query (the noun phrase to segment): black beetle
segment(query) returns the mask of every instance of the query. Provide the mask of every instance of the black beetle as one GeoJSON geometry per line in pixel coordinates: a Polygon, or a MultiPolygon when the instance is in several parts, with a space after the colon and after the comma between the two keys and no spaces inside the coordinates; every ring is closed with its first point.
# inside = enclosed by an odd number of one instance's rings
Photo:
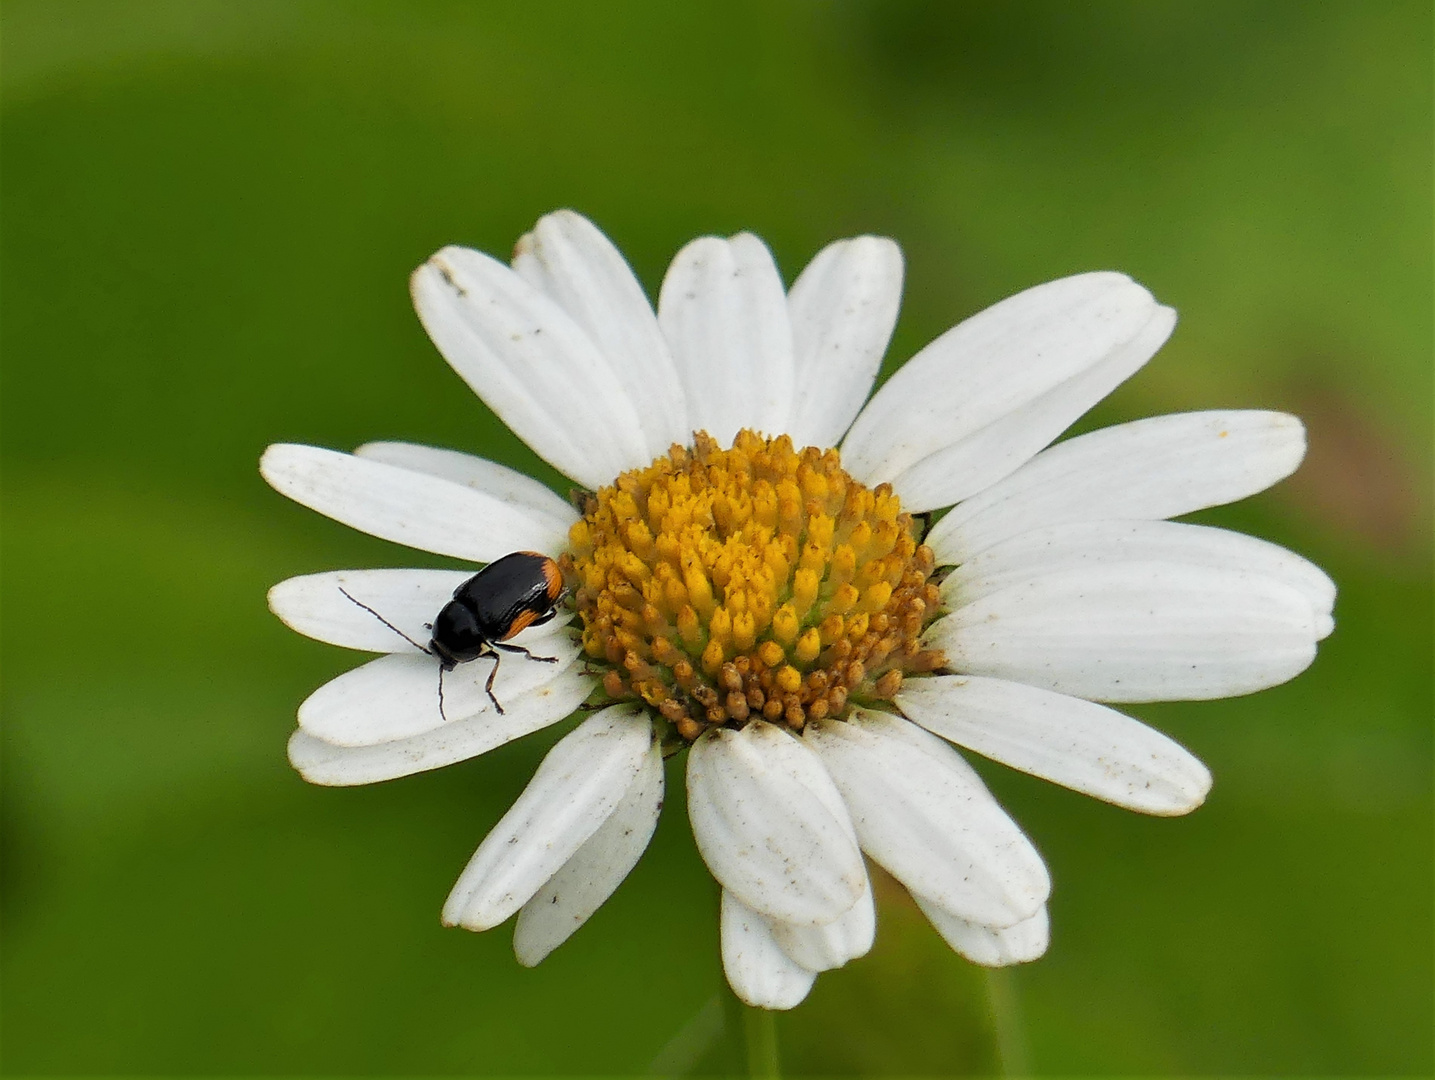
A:
{"type": "Polygon", "coordinates": [[[558,658],[535,656],[523,647],[505,643],[527,627],[544,624],[553,618],[564,591],[561,571],[553,559],[537,552],[519,551],[500,557],[461,584],[428,627],[433,632],[427,647],[419,644],[373,609],[340,588],[343,595],[428,655],[434,656],[440,663],[439,706],[443,715],[442,672],[452,671],[458,664],[488,656],[495,662],[484,687],[500,715],[505,712],[492,690],[499,663],[498,650],[522,654],[535,661],[555,663],[558,658]]]}

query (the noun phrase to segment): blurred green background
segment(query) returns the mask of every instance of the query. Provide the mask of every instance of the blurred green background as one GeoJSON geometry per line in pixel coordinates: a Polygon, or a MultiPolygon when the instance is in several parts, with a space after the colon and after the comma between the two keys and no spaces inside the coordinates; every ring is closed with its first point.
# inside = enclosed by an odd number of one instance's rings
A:
{"type": "Polygon", "coordinates": [[[1244,700],[1136,708],[1207,761],[1217,780],[1207,806],[1184,820],[1147,820],[995,766],[982,770],[1053,867],[1053,946],[1045,959],[992,980],[948,951],[897,890],[882,887],[878,944],[778,1022],[789,1073],[1427,1074],[1432,1069],[1431,582],[1430,572],[1432,19],[1428,3],[673,4],[244,2],[100,3],[6,0],[0,16],[0,343],[3,347],[3,1058],[5,1073],[630,1073],[737,1068],[739,1029],[721,991],[715,889],[692,848],[677,773],[653,848],[612,902],[537,971],[517,967],[506,928],[482,935],[440,929],[437,910],[467,856],[521,788],[555,732],[449,769],[361,790],[308,788],[283,758],[297,702],[357,657],[289,634],[265,611],[264,589],[286,576],[328,568],[441,563],[357,534],[288,503],[262,485],[254,465],[264,444],[287,439],[340,447],[388,437],[466,448],[562,482],[477,404],[428,343],[408,304],[407,272],[449,241],[503,254],[543,211],[569,205],[589,214],[623,247],[652,294],[671,254],[694,234],[752,229],[767,238],[789,279],[825,241],[863,231],[895,236],[909,260],[906,301],[887,371],[953,322],[1022,287],[1084,269],[1125,269],[1183,314],[1172,343],[1083,425],[1210,406],[1286,407],[1308,421],[1312,451],[1297,477],[1248,503],[1202,516],[1291,545],[1325,566],[1341,585],[1337,632],[1295,683],[1244,700]]]}

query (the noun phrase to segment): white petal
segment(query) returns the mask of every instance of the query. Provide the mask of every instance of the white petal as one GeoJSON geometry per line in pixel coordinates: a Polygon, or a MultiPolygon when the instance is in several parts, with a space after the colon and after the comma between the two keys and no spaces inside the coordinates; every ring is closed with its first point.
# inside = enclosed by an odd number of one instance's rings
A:
{"type": "Polygon", "coordinates": [[[1160,816],[1188,813],[1203,802],[1212,782],[1206,766],[1171,739],[1134,719],[1102,705],[1008,681],[970,676],[940,676],[907,680],[894,700],[905,716],[933,733],[1012,767],[1127,808],[1160,816]]]}
{"type": "MultiPolygon", "coordinates": [[[[494,662],[486,657],[463,663],[442,676],[443,710],[439,708],[439,662],[432,657],[411,653],[384,656],[345,673],[318,688],[298,708],[300,729],[319,739],[340,746],[368,746],[408,738],[485,713],[499,716],[485,687],[494,662]]],[[[504,655],[494,680],[493,696],[505,710],[534,689],[551,681],[576,661],[581,647],[568,635],[556,634],[539,640],[533,655],[556,658],[553,664],[517,655],[504,655]]]]}
{"type": "Polygon", "coordinates": [[[559,210],[540,219],[533,232],[519,239],[512,265],[517,273],[556,301],[602,351],[635,408],[645,438],[649,460],[665,453],[674,442],[685,445],[691,441],[685,396],[652,307],[626,260],[612,242],[586,218],[570,210],[559,210]]]}
{"type": "MultiPolygon", "coordinates": [[[[377,618],[375,611],[414,642],[427,644],[431,631],[427,626],[460,586],[474,574],[469,570],[382,569],[336,571],[295,577],[275,585],[268,593],[269,608],[289,627],[308,637],[347,648],[376,652],[417,654],[420,650],[377,618]],[[367,604],[372,613],[355,603],[367,604]]],[[[562,630],[572,617],[562,609],[551,622],[527,629],[511,639],[513,644],[525,646],[562,630]]]]}
{"type": "Polygon", "coordinates": [[[787,956],[778,944],[766,919],[746,906],[725,889],[722,894],[720,928],[722,958],[728,982],[739,999],[751,1006],[773,1010],[791,1009],[805,999],[815,979],[815,973],[802,967],[787,956]]]}
{"type": "Polygon", "coordinates": [[[534,967],[569,937],[607,900],[637,863],[652,836],[663,802],[664,780],[661,748],[655,739],[649,749],[638,772],[614,812],[520,910],[514,932],[514,947],[517,958],[523,966],[534,967]]]}
{"type": "Polygon", "coordinates": [[[1141,331],[1094,366],[1056,386],[953,445],[932,454],[902,472],[891,481],[902,502],[914,513],[944,507],[981,491],[1031,459],[1041,449],[1141,367],[1164,344],[1175,326],[1176,314],[1172,308],[1158,307],[1141,331]]]}
{"type": "Polygon", "coordinates": [[[788,295],[796,373],[795,396],[787,431],[798,448],[810,445],[824,448],[837,445],[869,394],[896,322],[901,300],[903,265],[901,250],[890,238],[860,236],[830,244],[817,254],[795,281],[788,295]]]}
{"type": "Polygon", "coordinates": [[[689,422],[727,447],[744,426],[773,435],[784,432],[791,415],[795,379],[791,329],[782,282],[769,250],[758,237],[743,232],[726,240],[707,236],[692,241],[676,254],[660,290],[658,320],[678,368],[687,399],[689,422]]]}
{"type": "Polygon", "coordinates": [[[573,665],[546,683],[505,704],[505,713],[501,715],[489,710],[406,739],[365,747],[339,747],[298,730],[291,737],[288,748],[290,762],[308,782],[328,786],[353,786],[388,780],[453,764],[482,754],[568,717],[591,692],[595,684],[593,677],[584,674],[580,665],[573,665]]]}
{"type": "Polygon", "coordinates": [[[1066,522],[1119,519],[1155,520],[1174,517],[1241,499],[1267,488],[1294,471],[1305,453],[1304,429],[1299,420],[1286,414],[1257,411],[1214,411],[1161,416],[1107,428],[1069,440],[1044,451],[1010,476],[953,509],[933,528],[927,539],[943,565],[960,563],[994,543],[1030,530],[1066,522]]]}
{"type": "Polygon", "coordinates": [[[434,475],[475,489],[500,500],[564,533],[579,516],[568,502],[540,482],[518,471],[488,460],[457,451],[401,442],[370,442],[355,449],[355,456],[382,462],[412,471],[434,475]]]}
{"type": "Polygon", "coordinates": [[[1289,585],[1257,574],[1178,564],[1133,562],[1051,573],[993,593],[935,622],[924,637],[928,644],[945,652],[950,670],[1018,681],[1083,698],[1116,702],[1207,699],[1240,695],[1288,681],[1314,659],[1318,628],[1308,600],[1289,585]]]}
{"type": "Polygon", "coordinates": [[[848,721],[825,721],[808,725],[803,738],[822,758],[848,806],[863,849],[911,890],[939,899],[947,908],[989,925],[1012,925],[1033,915],[1049,894],[1050,884],[1042,859],[956,751],[908,721],[886,714],[856,710],[848,721]]]}
{"type": "Polygon", "coordinates": [[[478,848],[457,881],[443,908],[443,925],[459,925],[472,930],[484,930],[501,923],[526,903],[577,851],[616,809],[644,762],[654,738],[651,723],[640,709],[622,704],[593,715],[553,747],[522,794],[478,848]]]}
{"type": "Polygon", "coordinates": [[[913,899],[945,941],[958,953],[974,963],[989,967],[1000,967],[1033,961],[1044,954],[1049,944],[1049,920],[1046,906],[1042,906],[1034,916],[1013,926],[1001,928],[987,926],[964,919],[945,910],[937,903],[914,893],[913,899]]]}
{"type": "Polygon", "coordinates": [[[552,522],[491,495],[448,480],[322,448],[279,443],[266,449],[259,466],[263,476],[278,492],[318,512],[368,534],[423,550],[485,564],[515,550],[560,551],[567,543],[566,529],[555,529],[552,522]]]}
{"type": "Polygon", "coordinates": [[[863,893],[849,911],[830,923],[817,926],[801,926],[775,921],[769,926],[780,947],[792,960],[805,969],[818,972],[837,968],[871,950],[875,936],[875,910],[870,885],[864,880],[863,893]]]}
{"type": "Polygon", "coordinates": [[[842,800],[819,759],[799,741],[771,724],[755,720],[740,731],[712,728],[691,746],[687,768],[688,808],[697,848],[716,879],[752,909],[786,922],[809,925],[830,922],[849,910],[861,894],[866,874],[842,800]]]}
{"type": "MultiPolygon", "coordinates": [[[[959,453],[952,459],[974,470],[969,494],[1021,464],[1011,459],[1024,448],[1028,456],[1052,439],[1101,395],[1142,365],[1166,337],[1147,329],[1160,310],[1149,292],[1120,273],[1084,273],[1038,286],[1000,302],[957,325],[909,360],[879,391],[857,419],[842,447],[845,467],[868,485],[892,480],[930,456],[981,436],[990,425],[999,425],[1051,394],[1071,399],[1065,407],[1038,409],[1030,433],[1009,432],[985,449],[1002,451],[990,461],[959,453]],[[1098,381],[1106,390],[1081,379],[1111,361],[1108,372],[1098,381]]],[[[968,478],[958,475],[952,482],[963,487],[968,478]]]]}
{"type": "Polygon", "coordinates": [[[593,489],[612,482],[618,473],[650,462],[635,408],[603,353],[557,304],[502,263],[474,250],[449,246],[433,256],[411,276],[411,290],[418,314],[434,343],[457,373],[519,437],[560,471],[593,489]]]}
{"type": "Polygon", "coordinates": [[[956,568],[942,584],[943,596],[948,607],[960,607],[999,590],[1050,572],[1128,561],[1159,561],[1250,572],[1281,581],[1305,595],[1316,615],[1321,638],[1334,626],[1330,619],[1336,595],[1335,583],[1317,565],[1279,546],[1247,535],[1213,527],[1163,521],[1131,521],[1117,520],[1070,523],[1025,532],[993,545],[956,568]]]}

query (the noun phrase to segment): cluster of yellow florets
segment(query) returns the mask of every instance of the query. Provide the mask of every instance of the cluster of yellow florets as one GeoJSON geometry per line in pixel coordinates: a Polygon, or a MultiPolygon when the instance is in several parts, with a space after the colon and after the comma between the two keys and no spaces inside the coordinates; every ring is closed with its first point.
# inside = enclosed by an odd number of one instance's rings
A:
{"type": "Polygon", "coordinates": [[[561,562],[583,624],[584,652],[604,672],[603,687],[611,698],[640,697],[671,721],[682,738],[694,740],[708,725],[745,721],[754,714],[799,731],[809,719],[841,715],[850,701],[893,697],[906,673],[931,671],[944,663],[940,654],[920,647],[920,631],[936,617],[940,591],[928,580],[935,566],[932,551],[917,542],[913,522],[887,484],[870,490],[843,472],[837,450],[795,449],[787,436],[769,440],[744,430],[727,451],[702,432],[691,450],[678,447],[646,468],[626,473],[588,499],[585,516],[570,529],[570,551],[561,562]]]}

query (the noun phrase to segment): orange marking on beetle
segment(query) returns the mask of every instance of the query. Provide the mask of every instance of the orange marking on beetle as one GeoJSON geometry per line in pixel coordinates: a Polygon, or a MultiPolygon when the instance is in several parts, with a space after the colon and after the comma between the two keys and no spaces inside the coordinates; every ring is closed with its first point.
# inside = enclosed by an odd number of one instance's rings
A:
{"type": "Polygon", "coordinates": [[[538,613],[529,609],[520,613],[509,625],[502,640],[507,640],[515,636],[534,622],[538,613]]]}
{"type": "Polygon", "coordinates": [[[562,573],[557,563],[551,559],[545,559],[542,569],[547,585],[547,595],[552,602],[557,602],[564,588],[564,583],[562,573]]]}

